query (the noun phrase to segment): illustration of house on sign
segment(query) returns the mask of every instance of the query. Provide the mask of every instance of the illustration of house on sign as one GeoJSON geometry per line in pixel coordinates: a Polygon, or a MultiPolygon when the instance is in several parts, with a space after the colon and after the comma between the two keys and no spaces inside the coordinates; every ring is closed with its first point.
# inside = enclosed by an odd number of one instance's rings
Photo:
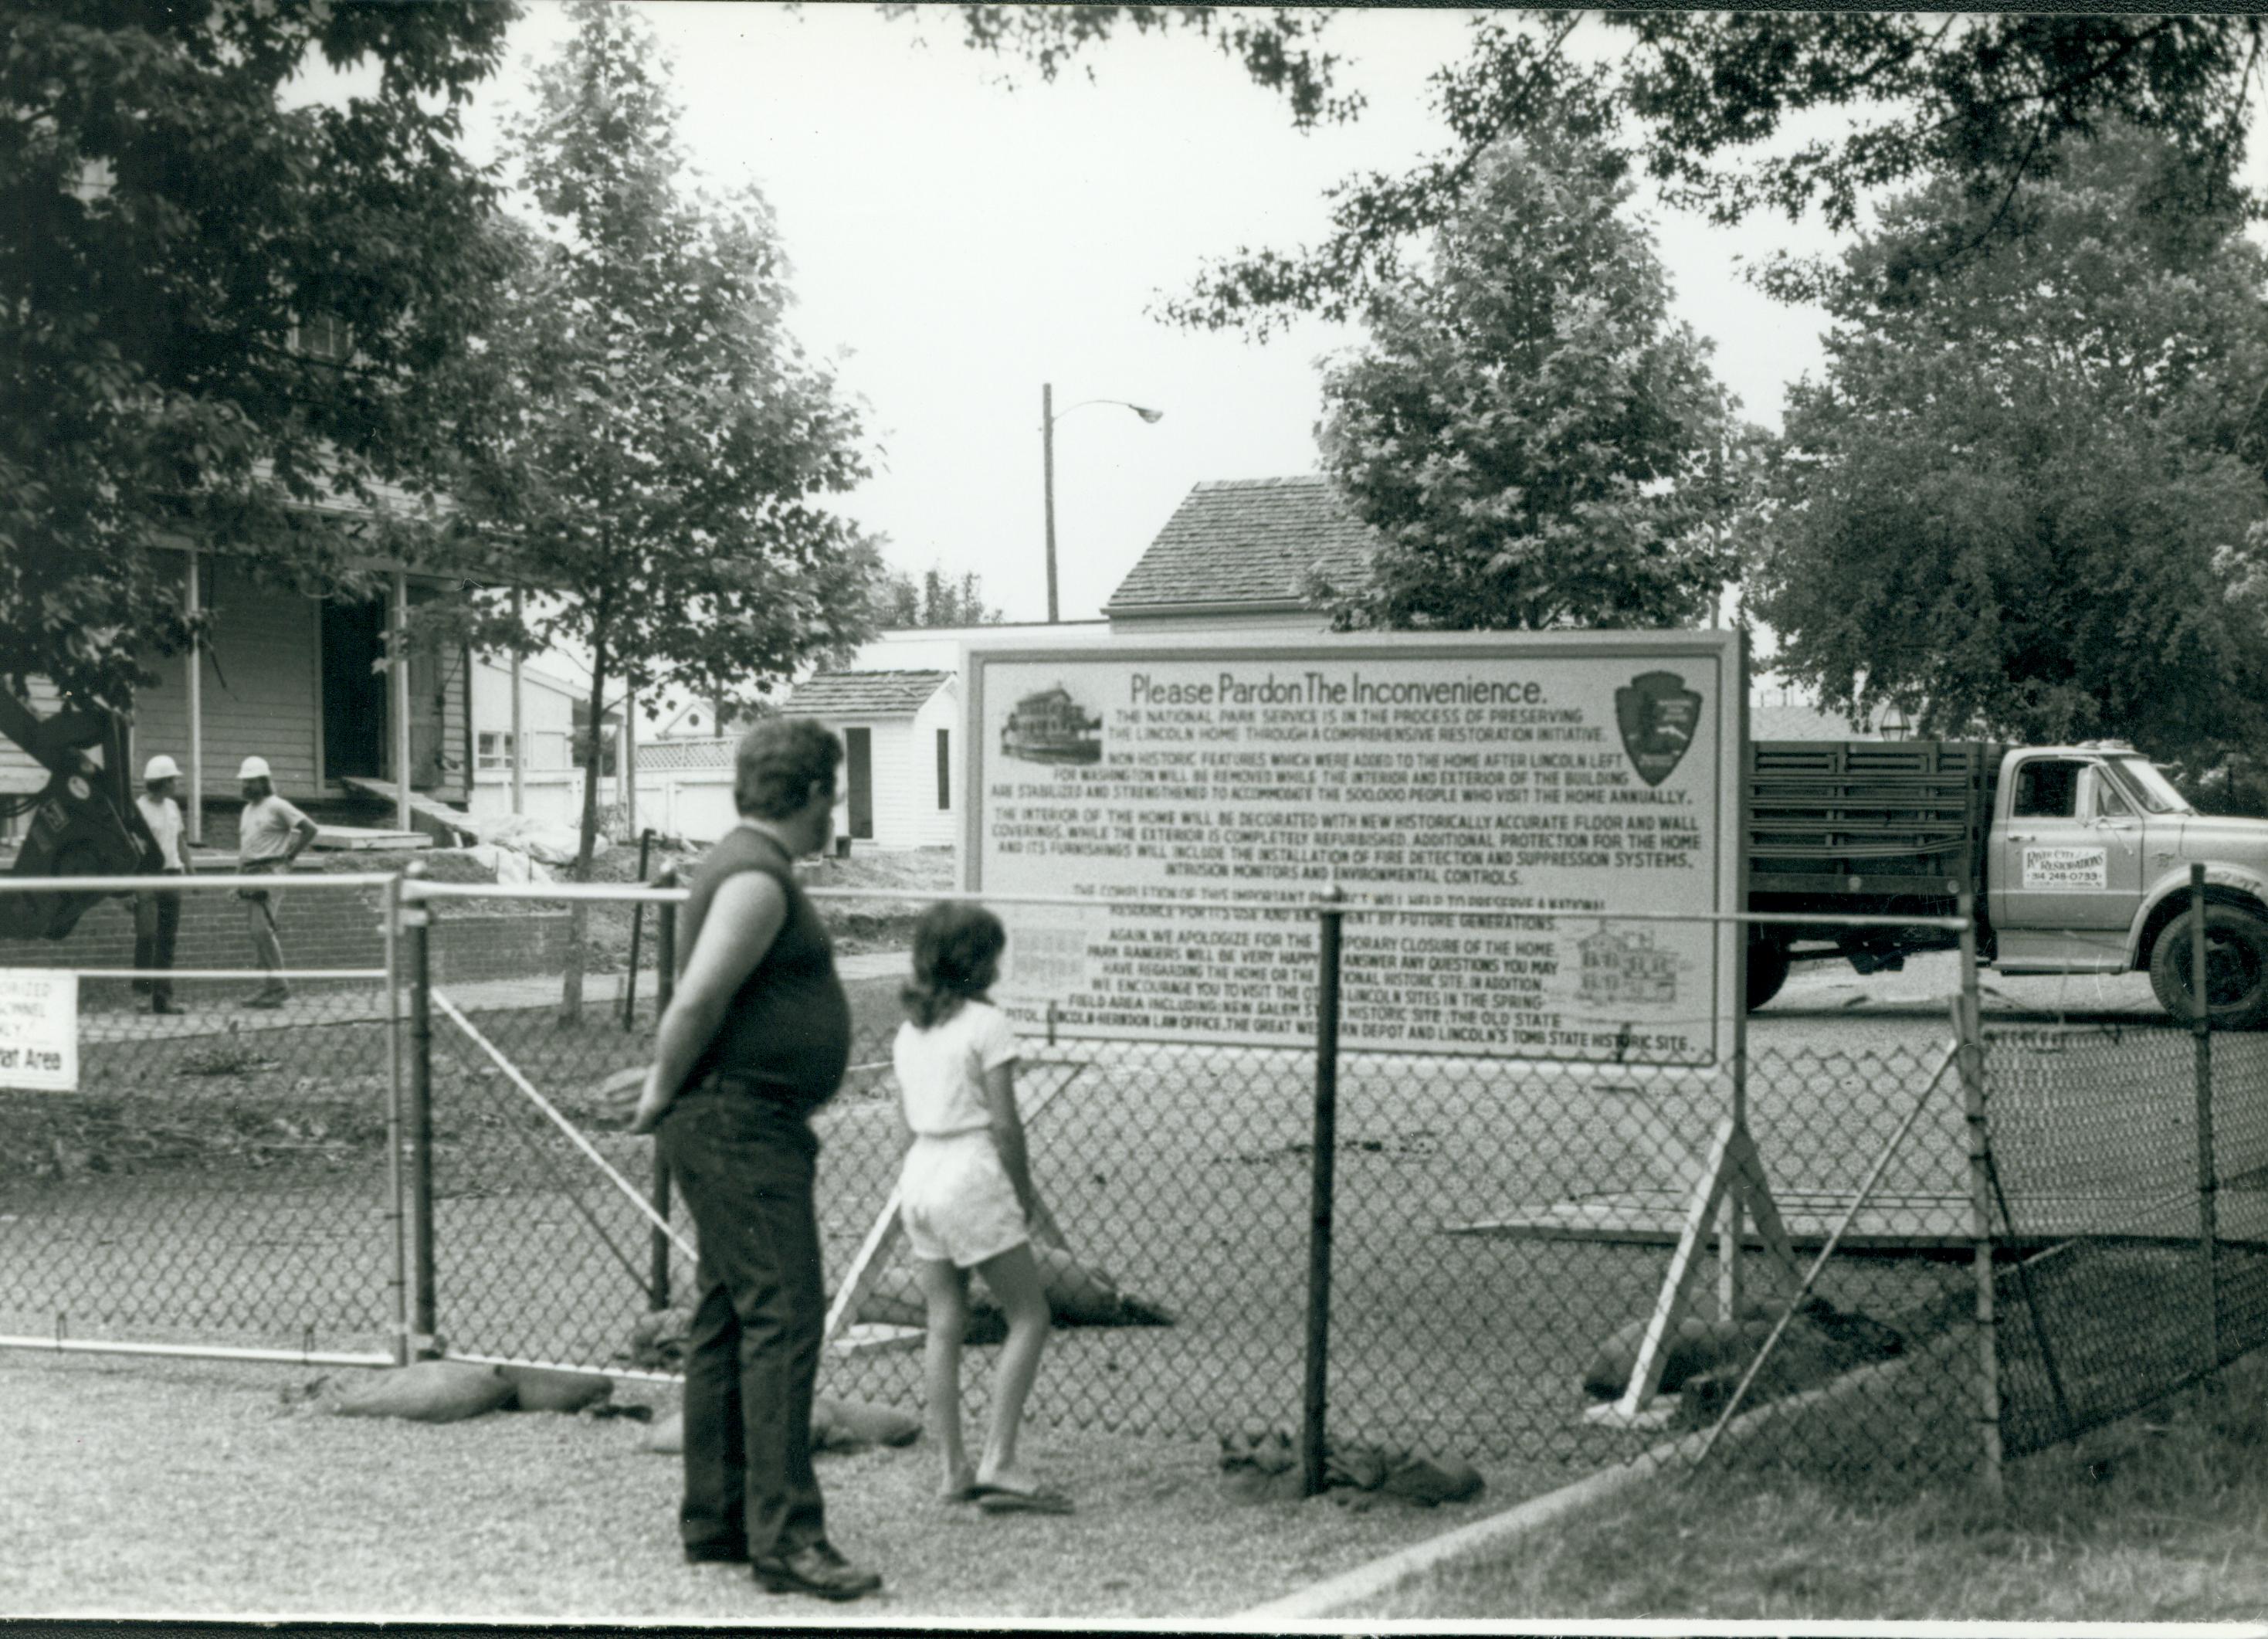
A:
{"type": "Polygon", "coordinates": [[[1603,1008],[1624,1005],[1668,1005],[1677,1000],[1679,971],[1688,963],[1676,953],[1657,948],[1649,931],[1601,929],[1579,941],[1580,1000],[1587,1005],[1603,1008]]]}

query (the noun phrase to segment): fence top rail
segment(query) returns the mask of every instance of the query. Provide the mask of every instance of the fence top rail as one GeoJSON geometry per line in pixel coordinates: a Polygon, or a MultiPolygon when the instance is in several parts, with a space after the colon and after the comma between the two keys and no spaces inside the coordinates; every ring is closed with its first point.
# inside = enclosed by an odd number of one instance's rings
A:
{"type": "MultiPolygon", "coordinates": [[[[1248,900],[1141,894],[1109,896],[1008,894],[928,889],[887,890],[808,887],[805,893],[814,900],[853,902],[962,901],[980,904],[1103,910],[1139,904],[1238,914],[1339,912],[1351,915],[1420,918],[1481,915],[1543,919],[1930,928],[1958,933],[1971,925],[1960,917],[1800,914],[1779,912],[1668,912],[1615,909],[1539,908],[1470,901],[1442,905],[1379,904],[1356,896],[1321,894],[1248,900]]],[[[405,901],[477,900],[582,901],[638,904],[682,904],[688,890],[630,884],[553,883],[490,884],[426,882],[405,877],[401,888],[405,901]]]]}
{"type": "MultiPolygon", "coordinates": [[[[256,981],[280,978],[288,980],[383,980],[388,976],[386,968],[324,969],[286,968],[282,970],[205,968],[99,968],[83,967],[40,967],[37,971],[73,975],[83,979],[117,980],[202,980],[256,981]]],[[[9,965],[4,958],[0,958],[0,968],[9,965]]]]}
{"type": "Polygon", "coordinates": [[[335,890],[382,887],[398,879],[394,873],[291,871],[276,873],[240,873],[237,872],[54,877],[0,875],[0,892],[61,891],[108,895],[161,891],[233,891],[248,886],[247,877],[262,877],[257,885],[269,888],[335,890]]]}
{"type": "Polygon", "coordinates": [[[554,882],[550,883],[472,883],[431,882],[407,876],[401,879],[401,897],[408,904],[454,900],[577,901],[644,904],[682,904],[688,896],[683,888],[655,888],[637,884],[554,882]]]}

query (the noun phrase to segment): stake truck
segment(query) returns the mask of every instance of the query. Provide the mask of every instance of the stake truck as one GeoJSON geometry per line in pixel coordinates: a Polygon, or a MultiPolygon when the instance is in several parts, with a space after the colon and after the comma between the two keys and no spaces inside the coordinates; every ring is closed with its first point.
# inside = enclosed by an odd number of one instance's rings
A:
{"type": "MultiPolygon", "coordinates": [[[[1951,915],[1960,892],[1974,896],[1980,964],[2008,975],[2148,972],[2157,1000],[2177,1021],[2192,1022],[2191,865],[2205,866],[2207,985],[2212,1023],[2235,1030],[2268,1023],[2268,821],[2199,815],[2159,769],[2126,742],[2099,741],[2057,747],[1919,740],[1913,742],[1757,742],[1749,746],[1749,910],[1800,915],[1951,915]]],[[[1957,935],[1929,928],[1849,928],[1824,923],[1750,925],[1748,1002],[1758,1008],[1779,992],[1794,961],[1841,957],[1862,974],[1897,969],[1908,955],[1955,946],[1957,935]]]]}

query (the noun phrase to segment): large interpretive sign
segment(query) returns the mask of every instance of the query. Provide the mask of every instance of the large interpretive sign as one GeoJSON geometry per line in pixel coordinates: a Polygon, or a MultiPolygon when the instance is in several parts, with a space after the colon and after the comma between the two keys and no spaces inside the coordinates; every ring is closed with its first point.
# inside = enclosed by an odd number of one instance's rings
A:
{"type": "Polygon", "coordinates": [[[1741,653],[1736,633],[1583,633],[1116,643],[1048,650],[999,641],[965,654],[964,885],[990,896],[1069,896],[1086,905],[998,905],[1012,940],[997,998],[1020,1021],[1075,1035],[1291,1045],[1312,1036],[1315,996],[1315,919],[1290,909],[1335,886],[1346,897],[1341,1040],[1348,1046],[1662,1065],[1712,1066],[1731,1051],[1737,924],[1631,918],[1740,911],[1741,653]]]}

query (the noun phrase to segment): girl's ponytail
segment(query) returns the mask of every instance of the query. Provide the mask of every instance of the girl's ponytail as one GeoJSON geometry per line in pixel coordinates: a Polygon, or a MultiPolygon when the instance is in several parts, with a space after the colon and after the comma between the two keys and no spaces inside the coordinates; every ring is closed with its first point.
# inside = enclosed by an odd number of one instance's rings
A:
{"type": "Polygon", "coordinates": [[[1005,930],[998,918],[982,906],[958,901],[941,901],[931,906],[917,924],[914,934],[912,978],[902,988],[901,1000],[910,1023],[924,1031],[952,1018],[968,1000],[982,995],[994,979],[997,960],[1005,945],[1005,930]]]}

